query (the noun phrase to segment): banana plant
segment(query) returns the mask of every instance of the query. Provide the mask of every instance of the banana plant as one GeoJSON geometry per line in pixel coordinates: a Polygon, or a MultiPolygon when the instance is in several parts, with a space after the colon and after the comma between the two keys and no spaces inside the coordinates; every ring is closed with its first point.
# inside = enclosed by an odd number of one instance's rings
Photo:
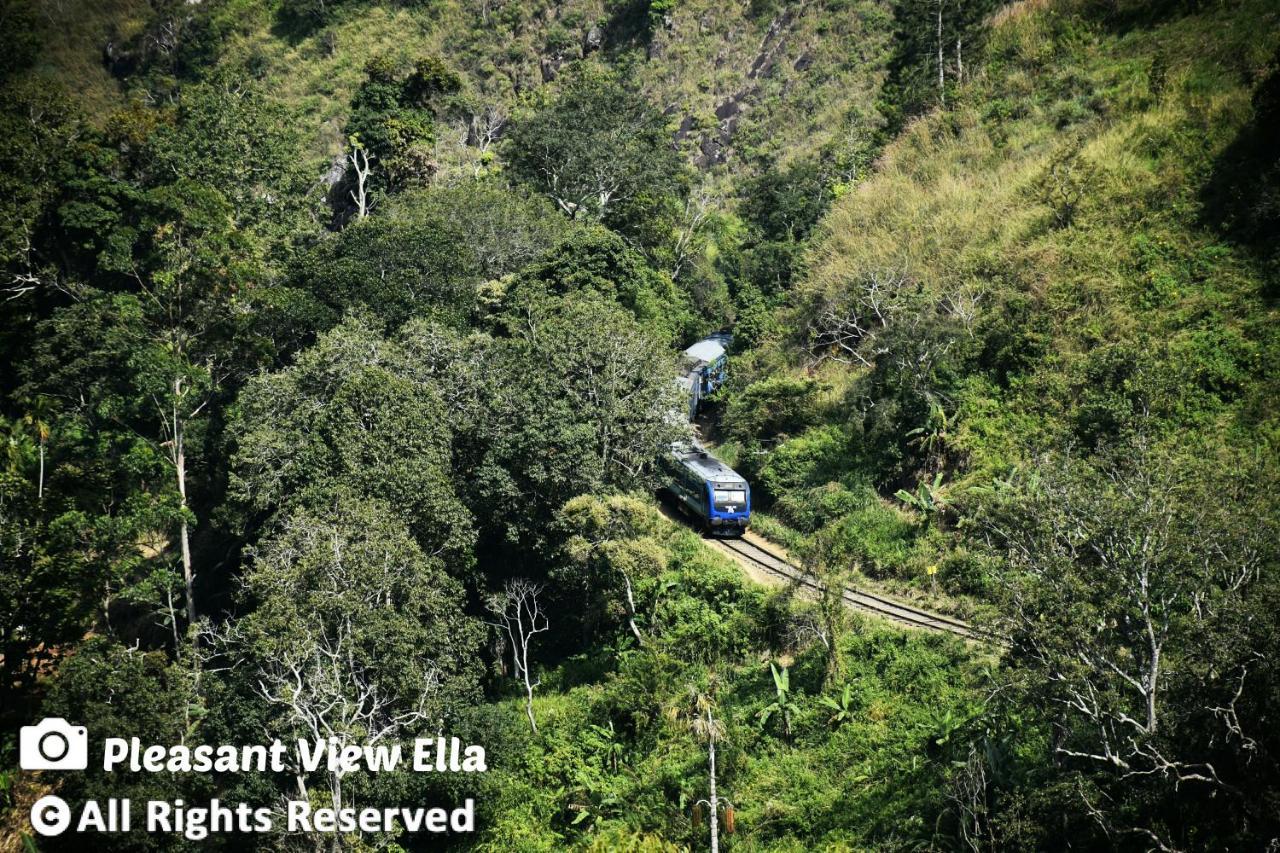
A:
{"type": "Polygon", "coordinates": [[[623,757],[623,745],[618,738],[613,722],[609,720],[607,726],[589,725],[586,743],[601,757],[604,764],[610,772],[617,773],[623,757]]]}
{"type": "Polygon", "coordinates": [[[828,696],[821,696],[820,703],[833,712],[828,720],[828,724],[837,727],[853,719],[856,708],[856,702],[853,695],[852,684],[846,684],[839,699],[828,696]]]}
{"type": "Polygon", "coordinates": [[[976,485],[969,487],[968,491],[974,494],[983,495],[993,495],[1008,494],[1018,487],[1020,481],[1024,479],[1019,465],[1013,465],[1005,477],[993,476],[989,484],[985,485],[976,485]]]}
{"type": "Polygon", "coordinates": [[[929,414],[924,425],[915,428],[907,432],[908,445],[916,447],[923,451],[930,460],[935,460],[942,456],[948,437],[948,431],[954,421],[940,404],[933,402],[930,406],[929,414]]]}
{"type": "Polygon", "coordinates": [[[943,474],[938,472],[931,483],[923,480],[918,484],[915,494],[899,488],[894,496],[903,503],[920,512],[924,518],[923,527],[927,529],[933,516],[947,505],[946,497],[941,488],[943,474]]]}
{"type": "Polygon", "coordinates": [[[766,725],[771,716],[777,715],[782,720],[782,734],[789,740],[792,734],[791,722],[793,714],[799,711],[799,707],[792,698],[789,683],[789,670],[784,666],[780,671],[771,661],[770,669],[775,687],[775,700],[759,712],[758,717],[762,726],[766,725]]]}

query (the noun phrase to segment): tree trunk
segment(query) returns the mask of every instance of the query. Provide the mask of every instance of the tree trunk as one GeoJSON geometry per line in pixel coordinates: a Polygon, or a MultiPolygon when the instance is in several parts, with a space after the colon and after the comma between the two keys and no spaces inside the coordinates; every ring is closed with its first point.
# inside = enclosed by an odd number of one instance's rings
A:
{"type": "Polygon", "coordinates": [[[185,473],[185,457],[183,425],[177,409],[177,402],[181,393],[181,379],[174,379],[173,435],[173,455],[178,489],[180,496],[180,507],[183,514],[180,529],[180,538],[188,624],[194,626],[196,619],[194,592],[194,577],[189,539],[189,527],[186,515],[188,507],[185,473]]]}
{"type": "Polygon", "coordinates": [[[937,13],[937,52],[939,97],[941,106],[946,107],[945,94],[944,57],[943,34],[943,0],[938,0],[937,13]]]}
{"type": "Polygon", "coordinates": [[[43,484],[45,468],[45,443],[42,438],[39,445],[39,469],[38,492],[38,499],[43,501],[43,484]]]}
{"type": "Polygon", "coordinates": [[[710,843],[711,853],[718,853],[718,800],[716,786],[716,763],[714,725],[709,707],[707,712],[709,739],[709,777],[710,843]]]}
{"type": "Polygon", "coordinates": [[[533,687],[530,683],[527,676],[525,680],[526,692],[526,711],[528,719],[530,723],[533,734],[537,735],[537,726],[532,707],[533,691],[533,687]]]}
{"type": "Polygon", "coordinates": [[[363,219],[367,217],[369,211],[367,182],[370,172],[370,158],[368,152],[356,145],[349,156],[349,160],[356,175],[356,189],[350,192],[351,197],[357,206],[357,219],[363,219]]]}
{"type": "Polygon", "coordinates": [[[625,586],[628,621],[629,628],[637,642],[637,646],[643,647],[644,643],[643,638],[635,622],[636,611],[631,582],[629,577],[624,571],[622,574],[625,586]]]}
{"type": "Polygon", "coordinates": [[[1147,684],[1146,698],[1147,724],[1148,733],[1152,734],[1156,732],[1158,723],[1157,710],[1157,688],[1161,651],[1160,646],[1153,641],[1151,645],[1151,653],[1152,657],[1147,684]]]}

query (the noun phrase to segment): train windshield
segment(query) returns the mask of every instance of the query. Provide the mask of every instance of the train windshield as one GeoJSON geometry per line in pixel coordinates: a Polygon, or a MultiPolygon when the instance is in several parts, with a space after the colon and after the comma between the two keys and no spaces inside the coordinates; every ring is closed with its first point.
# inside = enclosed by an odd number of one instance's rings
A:
{"type": "Polygon", "coordinates": [[[713,493],[714,497],[715,509],[720,512],[726,512],[733,513],[746,511],[746,498],[745,491],[740,489],[731,489],[727,490],[715,489],[713,493]]]}

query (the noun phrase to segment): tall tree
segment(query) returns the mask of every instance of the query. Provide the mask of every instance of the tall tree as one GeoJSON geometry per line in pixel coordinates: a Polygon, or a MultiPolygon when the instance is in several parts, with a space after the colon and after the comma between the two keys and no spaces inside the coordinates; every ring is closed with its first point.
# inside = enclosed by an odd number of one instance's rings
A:
{"type": "Polygon", "coordinates": [[[488,610],[498,621],[492,624],[502,632],[511,651],[515,675],[521,682],[525,693],[525,710],[532,732],[536,735],[538,730],[533,708],[533,694],[540,681],[532,676],[531,644],[536,635],[550,630],[550,620],[540,601],[543,586],[519,578],[508,581],[500,592],[490,595],[486,603],[488,610]]]}
{"type": "Polygon", "coordinates": [[[678,405],[672,375],[673,355],[661,339],[639,326],[625,311],[597,297],[569,296],[538,299],[503,317],[513,336],[502,340],[492,353],[492,367],[501,378],[484,426],[485,466],[494,473],[484,478],[485,505],[503,508],[499,517],[512,539],[545,542],[554,512],[573,496],[609,488],[632,489],[641,483],[653,482],[654,465],[663,448],[686,433],[688,426],[672,414],[678,405]]]}
{"type": "Polygon", "coordinates": [[[1133,837],[1160,848],[1184,847],[1202,832],[1223,831],[1228,838],[1246,824],[1267,835],[1276,833],[1274,772],[1275,738],[1261,716],[1275,702],[1272,622],[1264,615],[1276,601],[1277,521],[1272,493],[1254,484],[1276,482],[1265,466],[1246,466],[1247,475],[1225,478],[1202,462],[1166,456],[1141,443],[1095,466],[1064,458],[1043,458],[1019,489],[999,489],[982,519],[988,538],[1005,559],[1003,611],[1012,645],[1010,658],[1028,706],[1044,709],[1054,730],[1052,750],[1065,773],[1075,774],[1078,809],[1093,820],[1104,838],[1133,837]]]}
{"type": "Polygon", "coordinates": [[[614,74],[585,63],[570,72],[560,93],[515,120],[505,145],[505,155],[514,173],[550,197],[568,217],[596,220],[627,235],[643,229],[645,219],[668,201],[685,195],[688,168],[671,143],[664,116],[639,93],[626,88],[614,74]]]}
{"type": "Polygon", "coordinates": [[[196,622],[195,575],[190,543],[191,509],[189,489],[190,440],[194,429],[209,412],[233,372],[248,366],[239,361],[235,345],[239,288],[249,284],[240,277],[246,272],[238,259],[244,242],[230,224],[230,206],[219,192],[200,184],[185,182],[160,189],[149,195],[155,209],[148,223],[151,239],[149,257],[128,269],[139,290],[127,297],[129,310],[136,311],[140,336],[130,357],[138,394],[148,401],[166,457],[170,463],[179,500],[178,534],[189,623],[196,622]]]}
{"type": "Polygon", "coordinates": [[[251,379],[240,396],[232,427],[235,437],[231,489],[244,506],[263,516],[327,501],[330,494],[342,489],[385,502],[411,529],[417,542],[427,553],[444,556],[454,572],[469,566],[473,523],[452,482],[450,417],[430,377],[419,377],[405,351],[358,318],[350,319],[325,334],[290,367],[251,379]]]}
{"type": "MultiPolygon", "coordinates": [[[[252,611],[237,624],[226,653],[243,658],[255,671],[258,694],[274,709],[277,733],[371,745],[415,731],[417,726],[449,720],[475,697],[481,625],[463,613],[463,587],[446,573],[440,559],[424,554],[388,505],[342,491],[310,508],[293,510],[280,519],[252,552],[243,590],[252,611]]],[[[351,792],[344,787],[345,772],[331,769],[323,774],[334,808],[350,805],[351,792]]],[[[301,795],[306,795],[305,770],[295,767],[295,781],[301,795]]]]}

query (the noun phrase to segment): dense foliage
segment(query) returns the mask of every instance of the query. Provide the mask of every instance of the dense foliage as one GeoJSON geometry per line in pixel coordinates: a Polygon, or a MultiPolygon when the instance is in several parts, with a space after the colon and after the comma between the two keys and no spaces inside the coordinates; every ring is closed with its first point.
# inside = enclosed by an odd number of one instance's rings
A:
{"type": "MultiPolygon", "coordinates": [[[[941,0],[506,2],[11,0],[2,3],[0,384],[0,839],[47,849],[80,849],[81,837],[30,838],[25,812],[40,795],[376,805],[478,801],[476,834],[355,833],[335,840],[342,849],[703,850],[711,752],[716,755],[722,849],[1271,849],[1280,837],[1279,650],[1280,488],[1280,253],[1280,17],[1264,0],[1213,3],[941,0]],[[53,714],[150,743],[219,744],[333,735],[361,744],[451,734],[490,750],[483,776],[361,772],[44,774],[16,771],[16,727],[53,714]],[[727,327],[735,333],[729,380],[699,428],[753,485],[754,524],[830,587],[815,598],[758,584],[658,507],[662,448],[690,435],[673,382],[679,347],[727,327]],[[1003,641],[971,644],[853,616],[832,591],[848,581],[877,587],[974,620],[1003,641]],[[524,648],[509,619],[535,599],[546,624],[524,648]]],[[[319,847],[333,839],[229,834],[200,846],[319,847]]],[[[168,849],[196,843],[135,832],[100,838],[107,849],[168,849]]]]}

